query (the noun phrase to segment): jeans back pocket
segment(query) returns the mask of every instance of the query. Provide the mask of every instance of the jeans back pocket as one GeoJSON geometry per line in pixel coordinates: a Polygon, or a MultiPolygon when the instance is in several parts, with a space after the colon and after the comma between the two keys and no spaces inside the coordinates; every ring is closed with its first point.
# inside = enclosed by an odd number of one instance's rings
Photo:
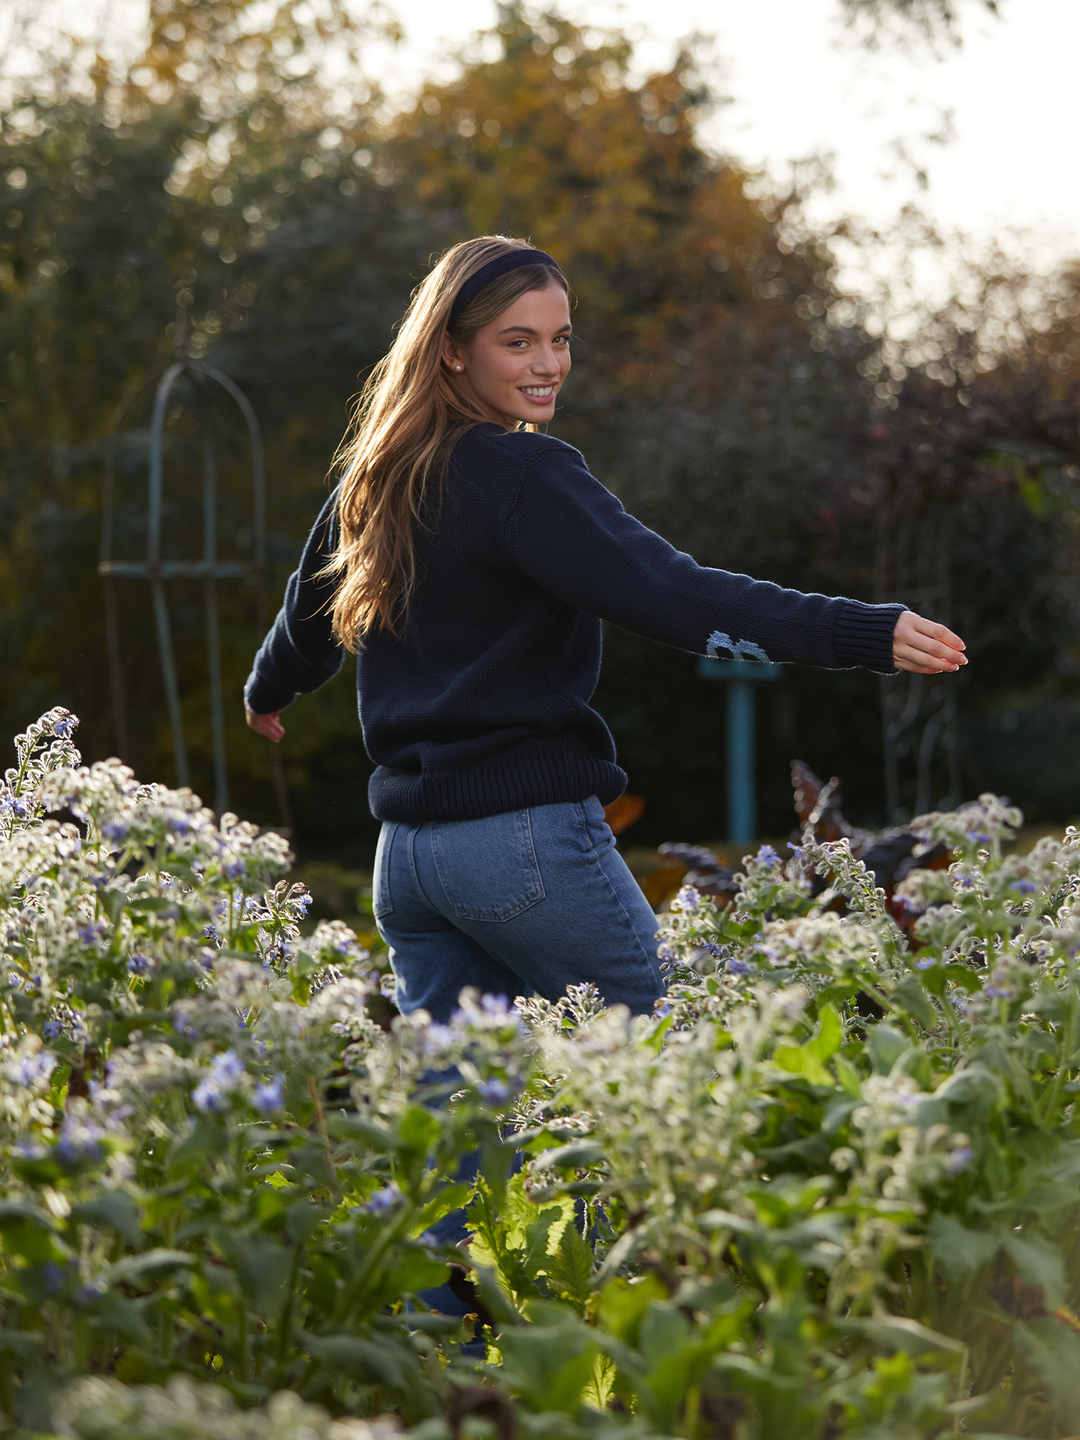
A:
{"type": "Polygon", "coordinates": [[[528,808],[471,821],[432,823],[430,827],[432,851],[439,878],[456,918],[492,922],[507,921],[544,898],[544,888],[533,842],[528,808]]]}

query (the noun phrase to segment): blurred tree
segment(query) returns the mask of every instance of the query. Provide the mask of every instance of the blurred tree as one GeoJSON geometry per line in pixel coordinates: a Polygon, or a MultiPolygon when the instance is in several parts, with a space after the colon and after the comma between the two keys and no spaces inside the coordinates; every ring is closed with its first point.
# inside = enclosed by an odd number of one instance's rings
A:
{"type": "Polygon", "coordinates": [[[1080,805],[1080,770],[1027,745],[1023,727],[1046,731],[1051,708],[1063,743],[1080,721],[1071,698],[1079,674],[1080,599],[1074,579],[1080,559],[1080,441],[1076,421],[1080,405],[1080,276],[1073,269],[1043,280],[993,254],[989,263],[971,264],[951,303],[921,319],[902,363],[895,345],[890,375],[879,356],[867,371],[891,406],[875,430],[875,457],[861,502],[875,511],[877,535],[875,570],[879,590],[936,613],[970,639],[971,670],[946,687],[906,679],[885,683],[887,807],[919,811],[947,796],[993,785],[1021,797],[1032,818],[1074,813],[1080,805]],[[1000,755],[1002,717],[1011,740],[1008,757],[1000,755]]]}
{"type": "Polygon", "coordinates": [[[885,41],[902,44],[913,39],[929,40],[935,46],[943,42],[954,45],[959,44],[961,39],[960,19],[962,10],[980,9],[995,16],[1001,15],[999,0],[839,0],[841,12],[849,25],[864,43],[876,48],[885,41]]]}
{"type": "MultiPolygon", "coordinates": [[[[284,563],[325,492],[324,478],[358,371],[383,350],[433,234],[394,207],[393,198],[354,156],[369,131],[375,92],[359,77],[329,96],[314,79],[306,50],[332,33],[328,19],[313,27],[310,7],[281,6],[263,32],[251,28],[254,7],[196,2],[157,6],[146,58],[119,80],[97,68],[91,92],[29,96],[4,117],[0,153],[6,184],[0,192],[0,383],[4,399],[0,430],[5,475],[0,532],[3,654],[21,683],[5,695],[5,725],[17,729],[51,696],[60,696],[84,717],[86,749],[95,755],[115,750],[106,692],[95,563],[104,438],[120,397],[181,348],[196,357],[209,353],[249,391],[267,431],[272,552],[284,563]]],[[[142,773],[169,778],[172,760],[161,707],[158,668],[140,585],[120,586],[135,762],[142,773]]],[[[182,676],[198,784],[208,791],[206,691],[197,586],[179,587],[176,598],[182,676]]],[[[226,663],[235,698],[229,755],[233,768],[265,774],[264,747],[244,727],[235,697],[257,639],[251,597],[233,591],[226,614],[226,663]]],[[[296,735],[290,749],[291,780],[303,788],[305,755],[337,731],[355,734],[355,706],[342,689],[330,694],[308,736],[296,735]]],[[[121,499],[130,518],[144,505],[146,397],[128,418],[131,437],[120,453],[121,499]]],[[[174,434],[167,465],[170,530],[177,527],[191,437],[174,434]]],[[[238,802],[263,819],[275,819],[272,800],[240,784],[238,802]]],[[[121,540],[137,552],[141,535],[130,523],[121,540]]]]}
{"type": "MultiPolygon", "coordinates": [[[[6,689],[0,721],[13,730],[49,703],[65,702],[85,717],[88,754],[112,750],[94,564],[103,439],[118,398],[180,346],[221,366],[248,391],[267,431],[273,555],[282,579],[319,504],[356,377],[385,350],[408,295],[435,252],[478,229],[529,234],[563,261],[579,296],[580,354],[555,431],[583,448],[596,472],[643,518],[702,560],[833,593],[916,595],[924,583],[888,537],[942,532],[942,476],[967,466],[949,494],[948,595],[972,596],[972,636],[1006,635],[1014,691],[1062,661],[1065,627],[1041,626],[1059,599],[1058,579],[1030,611],[1044,647],[1019,654],[1012,643],[1010,575],[1061,574],[1060,516],[1029,499],[1054,489],[1034,460],[1006,486],[986,479],[999,388],[1018,399],[997,438],[1025,444],[1070,402],[1061,389],[1073,328],[1022,335],[956,369],[949,357],[974,343],[957,315],[937,317],[936,352],[902,358],[866,332],[862,308],[837,289],[831,242],[806,228],[797,195],[764,197],[745,172],[702,151],[694,127],[710,99],[690,53],[640,86],[629,83],[626,42],[587,34],[555,16],[502,11],[499,59],[466,62],[453,83],[427,86],[409,112],[382,122],[376,88],[350,59],[328,84],[315,66],[325,45],[362,59],[365,33],[333,8],[170,2],[157,5],[147,55],[123,78],[95,72],[93,94],[27,97],[2,118],[0,212],[0,443],[6,478],[0,505],[0,644],[19,685],[6,689]],[[976,415],[986,417],[975,452],[968,436],[976,415]],[[927,458],[922,432],[942,438],[927,458]],[[998,362],[1009,342],[1017,370],[998,362]]],[[[692,658],[611,633],[599,699],[647,812],[634,838],[708,838],[721,828],[722,693],[696,679],[692,658]]],[[[882,809],[878,684],[868,675],[793,671],[767,700],[762,736],[763,823],[777,830],[788,824],[787,760],[798,751],[823,772],[843,771],[854,811],[882,809]]],[[[373,844],[351,685],[342,678],[291,716],[284,752],[304,849],[362,853],[373,844]]],[[[124,618],[139,771],[168,779],[169,745],[146,609],[133,581],[124,618]]],[[[208,743],[198,596],[178,594],[177,625],[198,786],[209,789],[208,743]]],[[[263,744],[244,730],[238,704],[228,740],[238,809],[273,820],[263,744]]],[[[236,694],[257,639],[249,597],[236,591],[227,618],[226,668],[236,694]]],[[[171,519],[178,538],[194,446],[181,417],[170,434],[171,519]]],[[[146,407],[133,409],[120,474],[131,504],[141,496],[146,407]]],[[[969,683],[972,714],[990,714],[1004,692],[1005,675],[969,683]]]]}

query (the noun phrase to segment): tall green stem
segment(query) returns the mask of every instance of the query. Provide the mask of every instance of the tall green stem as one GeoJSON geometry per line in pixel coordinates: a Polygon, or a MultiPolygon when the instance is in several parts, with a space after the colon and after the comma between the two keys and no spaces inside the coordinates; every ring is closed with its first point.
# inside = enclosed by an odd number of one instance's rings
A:
{"type": "Polygon", "coordinates": [[[275,1390],[283,1386],[296,1289],[304,1247],[302,1243],[296,1242],[290,1266],[288,1286],[280,1317],[275,1357],[275,1370],[272,1386],[275,1390]]]}
{"type": "Polygon", "coordinates": [[[1060,1103],[1070,1068],[1078,1044],[1077,1027],[1078,1011],[1076,989],[1075,962],[1070,961],[1067,985],[1069,1016],[1065,1031],[1064,1042],[1059,1052],[1057,1071],[1044,1097],[1040,1118],[1044,1126],[1049,1126],[1060,1103]]]}

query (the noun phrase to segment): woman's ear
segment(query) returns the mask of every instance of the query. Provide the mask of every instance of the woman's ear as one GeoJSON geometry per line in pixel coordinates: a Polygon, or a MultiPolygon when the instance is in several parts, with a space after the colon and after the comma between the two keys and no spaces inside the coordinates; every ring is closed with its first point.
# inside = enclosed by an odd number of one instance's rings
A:
{"type": "Polygon", "coordinates": [[[441,358],[449,370],[459,374],[463,372],[465,365],[465,355],[461,347],[448,332],[444,332],[441,348],[441,358]]]}

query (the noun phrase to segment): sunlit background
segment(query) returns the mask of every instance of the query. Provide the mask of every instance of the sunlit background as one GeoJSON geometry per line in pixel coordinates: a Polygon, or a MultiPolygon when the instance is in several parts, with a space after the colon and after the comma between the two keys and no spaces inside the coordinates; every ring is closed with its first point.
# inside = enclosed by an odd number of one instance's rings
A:
{"type": "MultiPolygon", "coordinates": [[[[758,697],[759,832],[778,836],[791,825],[789,760],[843,776],[848,813],[876,825],[992,788],[1012,795],[1038,824],[1062,824],[1080,813],[1076,542],[1080,471],[1076,397],[1079,193],[1072,109],[1080,11],[1071,1],[793,0],[769,4],[567,4],[556,13],[470,0],[349,11],[330,3],[156,0],[153,25],[138,0],[11,0],[0,17],[3,123],[0,202],[5,478],[0,562],[8,684],[0,717],[11,731],[54,702],[81,713],[87,754],[123,752],[145,776],[173,781],[176,758],[144,580],[99,581],[101,498],[117,405],[179,352],[220,367],[248,396],[267,438],[270,605],[319,502],[357,375],[378,356],[427,257],[466,234],[493,227],[529,234],[564,259],[580,296],[578,368],[556,427],[638,514],[701,559],[805,587],[907,602],[964,632],[974,663],[952,687],[794,670],[758,697]]],[[[364,861],[374,842],[348,677],[295,708],[277,777],[240,717],[238,694],[259,629],[251,578],[219,582],[230,804],[262,821],[279,822],[283,795],[301,853],[364,861]]],[[[725,838],[723,695],[685,657],[612,632],[599,697],[644,810],[634,843],[725,838]]],[[[256,554],[245,437],[225,408],[181,386],[167,436],[167,554],[198,550],[203,439],[212,418],[221,475],[221,555],[242,567],[256,554]]],[[[192,784],[215,794],[203,587],[191,578],[172,581],[173,635],[192,784]]],[[[150,389],[119,420],[113,560],[143,553],[150,389]]]]}
{"type": "MultiPolygon", "coordinates": [[[[905,204],[915,203],[941,227],[987,243],[1005,233],[1037,263],[1050,266],[1075,253],[1080,223],[1080,166],[1068,138],[1075,119],[1075,58],[1080,52],[1080,9],[1070,0],[1004,0],[996,14],[973,2],[962,7],[962,44],[939,28],[932,44],[904,29],[902,42],[869,50],[859,41],[869,27],[846,16],[836,0],[772,0],[766,4],[609,2],[556,7],[582,24],[620,29],[635,40],[635,75],[666,66],[680,43],[700,36],[720,102],[699,128],[705,144],[738,157],[748,167],[780,180],[809,160],[824,162],[830,182],[814,195],[809,211],[823,220],[850,214],[886,227],[905,204]]],[[[106,53],[135,58],[148,12],[145,0],[9,0],[0,17],[0,52],[7,77],[38,74],[40,49],[65,33],[81,36],[106,53]]],[[[450,78],[458,59],[497,18],[493,0],[410,0],[388,8],[401,24],[401,39],[371,46],[371,68],[396,101],[414,94],[419,77],[450,78]]],[[[854,284],[865,268],[853,254],[845,257],[854,284]]]]}

